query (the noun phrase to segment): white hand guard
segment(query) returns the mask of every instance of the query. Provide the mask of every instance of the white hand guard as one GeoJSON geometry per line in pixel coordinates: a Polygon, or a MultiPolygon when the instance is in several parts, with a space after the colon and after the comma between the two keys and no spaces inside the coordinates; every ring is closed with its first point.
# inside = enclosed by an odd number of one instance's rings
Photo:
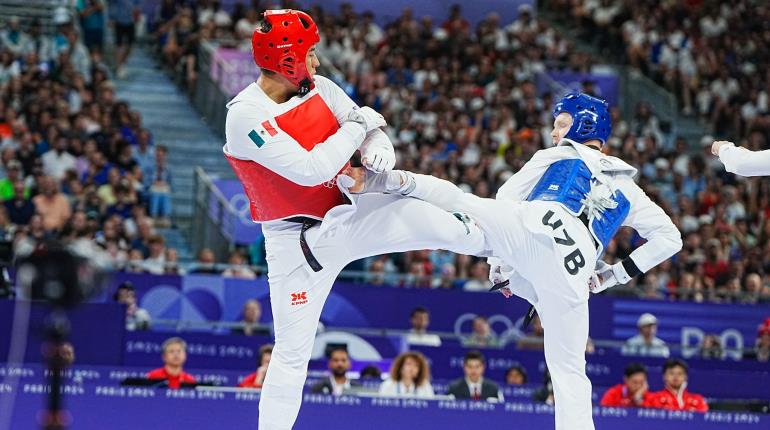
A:
{"type": "MultiPolygon", "coordinates": [[[[489,278],[493,288],[506,282],[509,281],[515,272],[513,267],[504,263],[498,258],[493,257],[488,259],[488,263],[490,266],[489,278]]],[[[501,293],[507,298],[512,296],[513,294],[508,285],[504,287],[500,288],[501,293]]]]}
{"type": "Polygon", "coordinates": [[[365,106],[361,108],[355,108],[348,113],[347,120],[358,123],[363,127],[367,133],[373,130],[386,126],[387,124],[383,116],[368,106],[365,106]]]}
{"type": "Polygon", "coordinates": [[[362,159],[362,164],[369,170],[377,173],[381,173],[392,170],[395,165],[396,160],[393,152],[383,148],[370,148],[362,159]]]}
{"type": "Polygon", "coordinates": [[[628,283],[632,278],[627,272],[621,261],[613,265],[610,265],[603,261],[598,260],[596,264],[595,271],[589,282],[589,288],[592,293],[599,293],[614,286],[628,283]]]}

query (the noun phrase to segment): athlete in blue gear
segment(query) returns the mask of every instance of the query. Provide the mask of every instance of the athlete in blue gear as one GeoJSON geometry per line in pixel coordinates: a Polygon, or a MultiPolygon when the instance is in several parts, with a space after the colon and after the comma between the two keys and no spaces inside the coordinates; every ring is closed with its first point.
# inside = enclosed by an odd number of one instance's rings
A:
{"type": "Polygon", "coordinates": [[[490,279],[493,283],[510,282],[502,291],[505,296],[518,295],[535,306],[545,330],[544,341],[546,363],[551,374],[555,398],[556,430],[593,430],[591,395],[591,384],[585,373],[585,350],[588,338],[588,291],[598,292],[615,285],[627,283],[631,278],[650,269],[678,252],[682,245],[680,233],[662,209],[650,200],[633,180],[638,170],[618,158],[604,155],[601,150],[612,130],[606,101],[583,94],[572,93],[565,96],[554,108],[553,147],[539,151],[499,189],[495,200],[482,198],[464,192],[451,183],[431,176],[395,171],[378,175],[371,174],[357,182],[352,191],[399,193],[430,202],[446,210],[464,212],[471,216],[485,234],[490,255],[490,279]],[[599,260],[620,226],[631,226],[647,241],[622,261],[611,265],[599,260]]]}

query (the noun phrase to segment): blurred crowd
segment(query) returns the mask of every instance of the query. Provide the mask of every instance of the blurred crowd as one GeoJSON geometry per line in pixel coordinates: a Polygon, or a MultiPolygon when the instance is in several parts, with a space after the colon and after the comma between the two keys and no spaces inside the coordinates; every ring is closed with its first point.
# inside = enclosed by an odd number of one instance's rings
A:
{"type": "MultiPolygon", "coordinates": [[[[119,268],[133,261],[150,272],[162,252],[164,260],[173,261],[175,251],[161,247],[165,239],[155,230],[171,225],[171,177],[167,164],[168,150],[161,145],[155,145],[150,132],[143,127],[141,115],[116,97],[114,76],[124,74],[122,53],[130,49],[134,30],[123,35],[115,50],[116,58],[107,59],[104,54],[104,30],[108,17],[102,0],[79,1],[75,9],[56,9],[52,15],[53,33],[45,33],[41,22],[34,21],[24,28],[15,16],[3,22],[0,31],[0,200],[0,240],[12,241],[16,252],[28,252],[48,240],[75,242],[87,253],[106,255],[119,268]]],[[[129,23],[139,10],[130,8],[136,1],[111,1],[109,19],[118,33],[122,16],[128,14],[129,23]]]]}
{"type": "Polygon", "coordinates": [[[768,130],[768,87],[770,77],[767,73],[770,56],[767,47],[770,36],[766,30],[766,23],[770,15],[770,7],[766,3],[747,0],[718,1],[694,0],[684,2],[664,1],[557,0],[548,2],[548,9],[586,40],[593,43],[618,60],[636,67],[666,87],[678,97],[685,114],[698,116],[717,135],[733,134],[760,148],[765,148],[768,130]],[[739,32],[729,30],[739,28],[739,32]],[[751,136],[756,131],[759,136],[751,136]]]}

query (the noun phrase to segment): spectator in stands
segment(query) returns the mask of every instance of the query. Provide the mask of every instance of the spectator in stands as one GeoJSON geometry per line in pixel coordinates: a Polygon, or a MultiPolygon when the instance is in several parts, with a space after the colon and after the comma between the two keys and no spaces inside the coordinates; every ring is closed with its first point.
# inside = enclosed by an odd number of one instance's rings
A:
{"type": "Polygon", "coordinates": [[[639,334],[627,340],[622,348],[622,354],[626,355],[656,357],[668,358],[670,354],[669,348],[663,340],[656,337],[657,327],[657,318],[653,315],[649,313],[644,313],[639,318],[637,322],[637,326],[639,330],[639,334]]]}
{"type": "Polygon", "coordinates": [[[53,178],[46,176],[41,178],[40,189],[41,193],[33,198],[33,202],[36,208],[36,212],[42,216],[45,229],[49,231],[56,230],[60,230],[65,224],[71,215],[71,209],[69,201],[58,189],[58,185],[53,178]]]}
{"type": "Polygon", "coordinates": [[[150,204],[150,215],[154,218],[159,218],[160,224],[166,226],[170,225],[168,218],[171,214],[171,175],[167,163],[167,157],[168,149],[162,145],[158,145],[155,150],[156,159],[152,169],[144,179],[146,185],[148,189],[150,204]]]}
{"type": "Polygon", "coordinates": [[[703,359],[720,359],[724,358],[723,350],[721,344],[718,334],[706,334],[703,339],[701,345],[699,349],[698,356],[703,359]]]}
{"type": "Polygon", "coordinates": [[[85,46],[94,54],[102,54],[103,46],[105,26],[104,13],[104,5],[102,0],[77,0],[76,7],[80,21],[80,25],[83,30],[83,37],[85,46]]]}
{"type": "Polygon", "coordinates": [[[212,250],[208,248],[204,248],[199,251],[196,263],[195,262],[194,268],[189,272],[192,274],[213,274],[217,275],[221,273],[221,270],[216,267],[216,259],[214,254],[212,250]]]}
{"type": "Polygon", "coordinates": [[[125,321],[126,329],[130,331],[139,330],[146,330],[150,328],[151,320],[149,313],[145,309],[138,307],[135,289],[130,281],[125,281],[119,285],[113,297],[116,302],[121,304],[126,305],[126,316],[125,321]]]}
{"type": "Polygon", "coordinates": [[[449,384],[447,390],[447,394],[452,396],[456,399],[487,400],[491,399],[503,402],[504,400],[503,395],[497,384],[484,378],[485,366],[485,360],[483,355],[479,351],[471,350],[465,354],[463,362],[464,378],[456,380],[449,384]]]}
{"type": "Polygon", "coordinates": [[[496,347],[500,346],[498,338],[492,331],[489,323],[485,317],[479,315],[474,318],[472,324],[472,334],[463,341],[464,345],[468,347],[480,347],[484,348],[491,347],[496,347]]]}
{"type": "MultiPolygon", "coordinates": [[[[24,176],[23,178],[22,165],[17,159],[11,159],[7,164],[5,170],[7,176],[0,181],[0,198],[3,201],[7,201],[14,198],[16,194],[15,192],[14,185],[18,180],[23,182],[24,176]]],[[[28,189],[25,189],[23,197],[28,198],[30,193],[28,189]]]]}
{"type": "Polygon", "coordinates": [[[522,385],[527,383],[527,374],[526,370],[523,366],[519,365],[512,365],[506,372],[506,385],[522,385]]]}
{"type": "Polygon", "coordinates": [[[532,320],[530,325],[532,330],[528,334],[517,341],[517,349],[526,350],[544,350],[544,330],[539,316],[535,315],[532,320]]]}
{"type": "Polygon", "coordinates": [[[389,378],[382,382],[379,389],[379,394],[384,396],[407,397],[433,398],[435,394],[432,386],[430,382],[430,369],[427,361],[423,354],[419,352],[405,352],[397,356],[394,360],[390,370],[389,378]]]}
{"type": "Polygon", "coordinates": [[[651,394],[650,407],[662,409],[690,411],[693,412],[708,412],[708,405],[701,395],[692,393],[687,390],[688,368],[687,364],[683,361],[679,359],[669,359],[664,363],[663,370],[663,375],[664,389],[660,391],[651,394]]]}
{"type": "Polygon", "coordinates": [[[243,388],[261,388],[265,377],[272,354],[273,346],[272,344],[266,344],[259,348],[256,372],[249,374],[239,383],[238,387],[243,388]]]}
{"type": "Polygon", "coordinates": [[[7,200],[3,203],[7,211],[9,219],[13,224],[20,225],[28,225],[36,210],[35,205],[29,197],[25,196],[27,190],[22,180],[18,180],[13,184],[14,190],[14,196],[11,200],[7,200]]]}
{"type": "Polygon", "coordinates": [[[165,273],[165,265],[166,261],[165,256],[165,240],[161,235],[155,234],[148,239],[149,254],[142,264],[143,269],[150,273],[159,275],[165,273]]]}
{"type": "Polygon", "coordinates": [[[41,159],[43,163],[43,172],[57,181],[61,181],[67,171],[75,169],[75,157],[67,151],[68,147],[68,137],[61,135],[54,140],[52,148],[42,155],[41,159]]]}
{"type": "Polygon", "coordinates": [[[0,46],[1,46],[15,56],[19,56],[25,53],[31,42],[30,37],[21,30],[19,18],[16,16],[11,16],[7,22],[7,29],[1,32],[0,33],[0,46]]]}
{"type": "Polygon", "coordinates": [[[239,326],[233,329],[231,333],[249,336],[253,335],[268,336],[271,334],[269,329],[259,322],[262,313],[261,306],[257,300],[251,299],[244,304],[242,312],[242,318],[239,326]]]}
{"type": "Polygon", "coordinates": [[[637,363],[632,363],[625,366],[623,383],[615,385],[607,390],[600,401],[601,406],[610,407],[649,407],[651,403],[652,398],[647,381],[647,369],[643,364],[637,363]]]}
{"type": "Polygon", "coordinates": [[[360,380],[371,380],[379,382],[382,381],[382,373],[378,366],[372,365],[366,365],[360,372],[360,380]]]}
{"type": "Polygon", "coordinates": [[[165,251],[165,269],[164,273],[174,275],[185,275],[186,271],[180,266],[179,260],[178,253],[177,249],[173,248],[167,248],[165,251]]]}
{"type": "Polygon", "coordinates": [[[224,278],[225,277],[244,279],[256,279],[257,275],[246,265],[246,261],[241,252],[236,250],[231,253],[228,262],[229,266],[223,273],[224,278]]]}
{"type": "Polygon", "coordinates": [[[473,264],[471,271],[471,279],[464,284],[463,289],[467,291],[488,291],[490,286],[488,281],[489,265],[485,262],[480,260],[473,264]]]}
{"type": "Polygon", "coordinates": [[[770,318],[768,318],[759,327],[755,346],[744,354],[744,359],[762,362],[766,362],[770,361],[770,318]]]}
{"type": "Polygon", "coordinates": [[[411,345],[432,346],[436,347],[441,346],[441,339],[438,335],[427,333],[430,322],[430,315],[427,309],[423,307],[417,307],[412,312],[410,316],[410,323],[412,327],[407,338],[407,343],[411,345]]]}
{"type": "Polygon", "coordinates": [[[141,12],[139,8],[141,4],[141,0],[108,0],[108,8],[110,13],[111,25],[113,26],[115,34],[116,51],[115,64],[117,77],[123,80],[126,76],[126,72],[124,66],[130,54],[135,38],[136,29],[135,25],[139,18],[141,12]]]}
{"type": "Polygon", "coordinates": [[[351,365],[349,355],[347,350],[343,348],[335,348],[330,351],[328,366],[331,375],[326,379],[320,381],[311,387],[310,392],[317,393],[329,394],[337,396],[342,395],[347,390],[361,385],[358,381],[352,380],[347,377],[347,373],[350,369],[351,365]]]}
{"type": "Polygon", "coordinates": [[[183,368],[187,358],[186,350],[187,346],[186,342],[182,339],[178,337],[172,337],[163,342],[162,347],[162,359],[165,366],[151,371],[146,374],[146,378],[152,380],[165,380],[169,389],[180,389],[182,383],[191,384],[196,383],[195,377],[185,372],[183,368]]]}

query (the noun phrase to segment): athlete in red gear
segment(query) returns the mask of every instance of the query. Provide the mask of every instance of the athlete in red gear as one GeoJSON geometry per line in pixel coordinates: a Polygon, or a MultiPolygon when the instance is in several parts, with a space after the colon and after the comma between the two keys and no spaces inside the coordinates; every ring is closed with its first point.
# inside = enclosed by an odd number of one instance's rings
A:
{"type": "Polygon", "coordinates": [[[665,386],[663,390],[652,393],[651,397],[650,407],[663,409],[699,412],[708,412],[708,405],[703,396],[689,392],[687,388],[688,369],[687,365],[684,361],[677,359],[668,359],[663,366],[664,372],[663,378],[665,386]]]}
{"type": "MultiPolygon", "coordinates": [[[[350,196],[345,187],[337,185],[338,175],[347,169],[352,155],[360,150],[362,163],[369,171],[380,172],[391,170],[395,164],[395,154],[391,141],[381,129],[387,124],[382,116],[368,107],[359,108],[342,90],[328,79],[314,73],[320,64],[313,47],[319,40],[318,29],[309,15],[295,10],[268,10],[252,39],[254,58],[262,72],[258,80],[241,91],[228,105],[224,153],[244,187],[249,200],[253,221],[261,223],[266,242],[270,295],[275,333],[275,346],[262,389],[259,418],[259,430],[286,430],[291,428],[299,411],[307,368],[322,308],[337,275],[349,262],[374,255],[420,249],[443,249],[466,254],[483,254],[486,246],[483,234],[466,216],[452,214],[426,202],[394,195],[376,194],[350,196]]],[[[339,177],[352,185],[351,177],[339,177]]]]}
{"type": "Polygon", "coordinates": [[[649,407],[652,399],[647,382],[647,372],[644,365],[636,363],[627,365],[624,371],[624,383],[616,385],[608,389],[605,393],[600,402],[601,406],[614,407],[649,407]]]}

